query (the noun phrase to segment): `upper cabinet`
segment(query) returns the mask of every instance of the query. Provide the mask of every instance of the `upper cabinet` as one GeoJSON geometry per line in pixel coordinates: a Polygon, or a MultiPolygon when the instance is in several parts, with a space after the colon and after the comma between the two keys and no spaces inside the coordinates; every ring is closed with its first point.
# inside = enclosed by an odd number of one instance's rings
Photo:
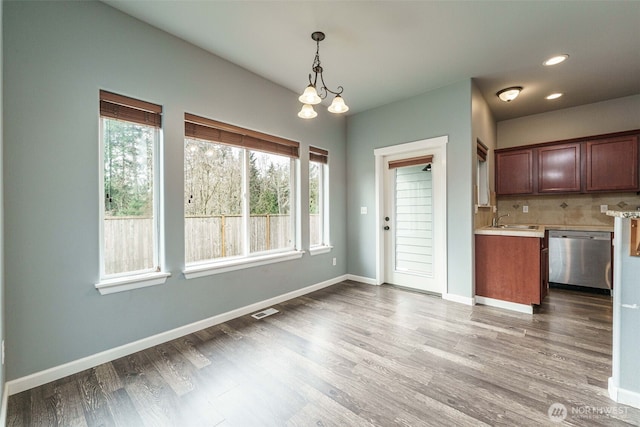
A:
{"type": "Polygon", "coordinates": [[[523,149],[521,150],[514,150],[506,152],[496,153],[495,159],[496,161],[496,193],[505,195],[514,194],[528,194],[533,193],[533,149],[523,149]]]}
{"type": "Polygon", "coordinates": [[[638,171],[639,166],[638,155],[638,136],[628,136],[599,140],[586,141],[586,191],[639,191],[638,171]]]}
{"type": "Polygon", "coordinates": [[[573,192],[581,192],[581,144],[577,143],[570,144],[561,144],[537,148],[538,171],[538,193],[544,193],[573,192]]]}
{"type": "Polygon", "coordinates": [[[506,149],[495,150],[496,167],[496,194],[501,195],[570,193],[640,191],[638,130],[610,135],[506,149]]]}

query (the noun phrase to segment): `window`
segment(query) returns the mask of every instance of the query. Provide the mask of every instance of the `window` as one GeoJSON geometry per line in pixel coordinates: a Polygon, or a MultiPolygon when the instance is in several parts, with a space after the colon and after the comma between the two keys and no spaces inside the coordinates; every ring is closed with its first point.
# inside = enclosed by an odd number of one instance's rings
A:
{"type": "Polygon", "coordinates": [[[100,220],[101,263],[100,283],[95,286],[103,294],[157,283],[159,278],[162,283],[168,274],[154,274],[161,272],[159,249],[160,245],[159,216],[159,182],[158,159],[162,106],[145,102],[100,90],[100,153],[101,199],[100,220]]]}
{"type": "Polygon", "coordinates": [[[279,254],[296,252],[296,171],[299,143],[241,128],[185,113],[185,188],[185,258],[187,266],[185,274],[188,278],[199,276],[191,273],[220,268],[235,264],[245,266],[247,261],[270,259],[280,260],[279,254]]]}
{"type": "Polygon", "coordinates": [[[328,151],[314,147],[309,147],[309,218],[310,240],[310,248],[312,249],[324,246],[329,246],[328,229],[328,151]]]}
{"type": "Polygon", "coordinates": [[[490,202],[489,178],[487,156],[489,148],[479,140],[477,140],[477,204],[480,206],[488,206],[490,202]]]}

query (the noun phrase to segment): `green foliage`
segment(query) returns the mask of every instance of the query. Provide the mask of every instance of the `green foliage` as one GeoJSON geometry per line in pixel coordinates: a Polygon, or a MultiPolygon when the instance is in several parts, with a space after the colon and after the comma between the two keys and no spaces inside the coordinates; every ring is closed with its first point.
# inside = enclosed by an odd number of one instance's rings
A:
{"type": "Polygon", "coordinates": [[[320,203],[319,196],[320,184],[320,173],[319,168],[321,167],[318,163],[310,162],[309,165],[309,214],[320,214],[320,203]]]}
{"type": "Polygon", "coordinates": [[[151,216],[153,209],[153,146],[156,132],[154,128],[117,120],[105,119],[104,124],[104,180],[105,210],[106,216],[151,216]]]}
{"type": "MultiPolygon", "coordinates": [[[[188,139],[185,142],[185,196],[186,214],[194,216],[229,215],[240,215],[242,210],[242,178],[244,150],[235,147],[198,140],[188,139]]],[[[260,152],[248,151],[249,163],[249,198],[250,214],[260,215],[269,214],[286,214],[290,212],[290,158],[260,152]]]]}

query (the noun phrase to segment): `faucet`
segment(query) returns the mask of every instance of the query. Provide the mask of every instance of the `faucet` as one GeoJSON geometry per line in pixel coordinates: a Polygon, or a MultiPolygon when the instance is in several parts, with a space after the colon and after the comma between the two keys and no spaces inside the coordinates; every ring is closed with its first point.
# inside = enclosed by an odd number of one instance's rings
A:
{"type": "Polygon", "coordinates": [[[500,226],[499,223],[501,218],[511,215],[508,212],[507,214],[498,216],[493,218],[492,223],[492,227],[494,227],[496,228],[500,226]]]}

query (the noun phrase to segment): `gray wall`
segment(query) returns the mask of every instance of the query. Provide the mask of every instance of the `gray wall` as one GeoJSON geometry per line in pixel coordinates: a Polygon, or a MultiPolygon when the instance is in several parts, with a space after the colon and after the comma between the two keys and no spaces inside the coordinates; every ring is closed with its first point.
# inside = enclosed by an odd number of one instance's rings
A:
{"type": "Polygon", "coordinates": [[[7,379],[14,379],[345,274],[346,270],[346,215],[345,162],[346,120],[322,111],[313,122],[297,119],[298,95],[98,2],[7,2],[4,6],[4,140],[6,292],[7,350],[7,379]],[[307,146],[312,145],[330,150],[331,238],[335,249],[327,254],[186,281],[181,274],[184,264],[183,177],[183,115],[185,111],[244,127],[300,141],[301,145],[303,249],[308,246],[307,146]],[[99,278],[98,92],[100,88],[164,105],[164,204],[167,268],[172,274],[166,284],[101,297],[93,285],[99,278]],[[337,267],[331,267],[331,257],[337,257],[337,267]],[[248,94],[261,93],[260,100],[248,94]]]}
{"type": "Polygon", "coordinates": [[[497,123],[498,139],[498,148],[503,148],[602,134],[640,128],[640,95],[630,96],[576,107],[553,111],[500,122],[497,123]]]}
{"type": "Polygon", "coordinates": [[[409,142],[440,136],[448,135],[447,154],[448,282],[449,293],[472,298],[472,248],[473,244],[472,193],[473,158],[471,128],[471,80],[461,82],[402,101],[350,116],[347,128],[347,157],[348,163],[347,176],[348,198],[347,206],[348,254],[348,273],[368,278],[376,278],[375,188],[374,149],[409,142]],[[360,215],[361,206],[368,207],[368,215],[360,215]]]}
{"type": "MultiPolygon", "coordinates": [[[[0,84],[0,341],[3,341],[5,336],[5,307],[4,290],[5,286],[4,275],[4,197],[3,160],[3,148],[4,144],[3,133],[4,126],[3,121],[3,88],[0,84]]],[[[3,66],[4,62],[3,53],[3,14],[4,0],[0,0],[0,81],[3,81],[3,66]]],[[[0,403],[2,400],[4,391],[5,379],[5,367],[4,364],[0,367],[0,403]]]]}

